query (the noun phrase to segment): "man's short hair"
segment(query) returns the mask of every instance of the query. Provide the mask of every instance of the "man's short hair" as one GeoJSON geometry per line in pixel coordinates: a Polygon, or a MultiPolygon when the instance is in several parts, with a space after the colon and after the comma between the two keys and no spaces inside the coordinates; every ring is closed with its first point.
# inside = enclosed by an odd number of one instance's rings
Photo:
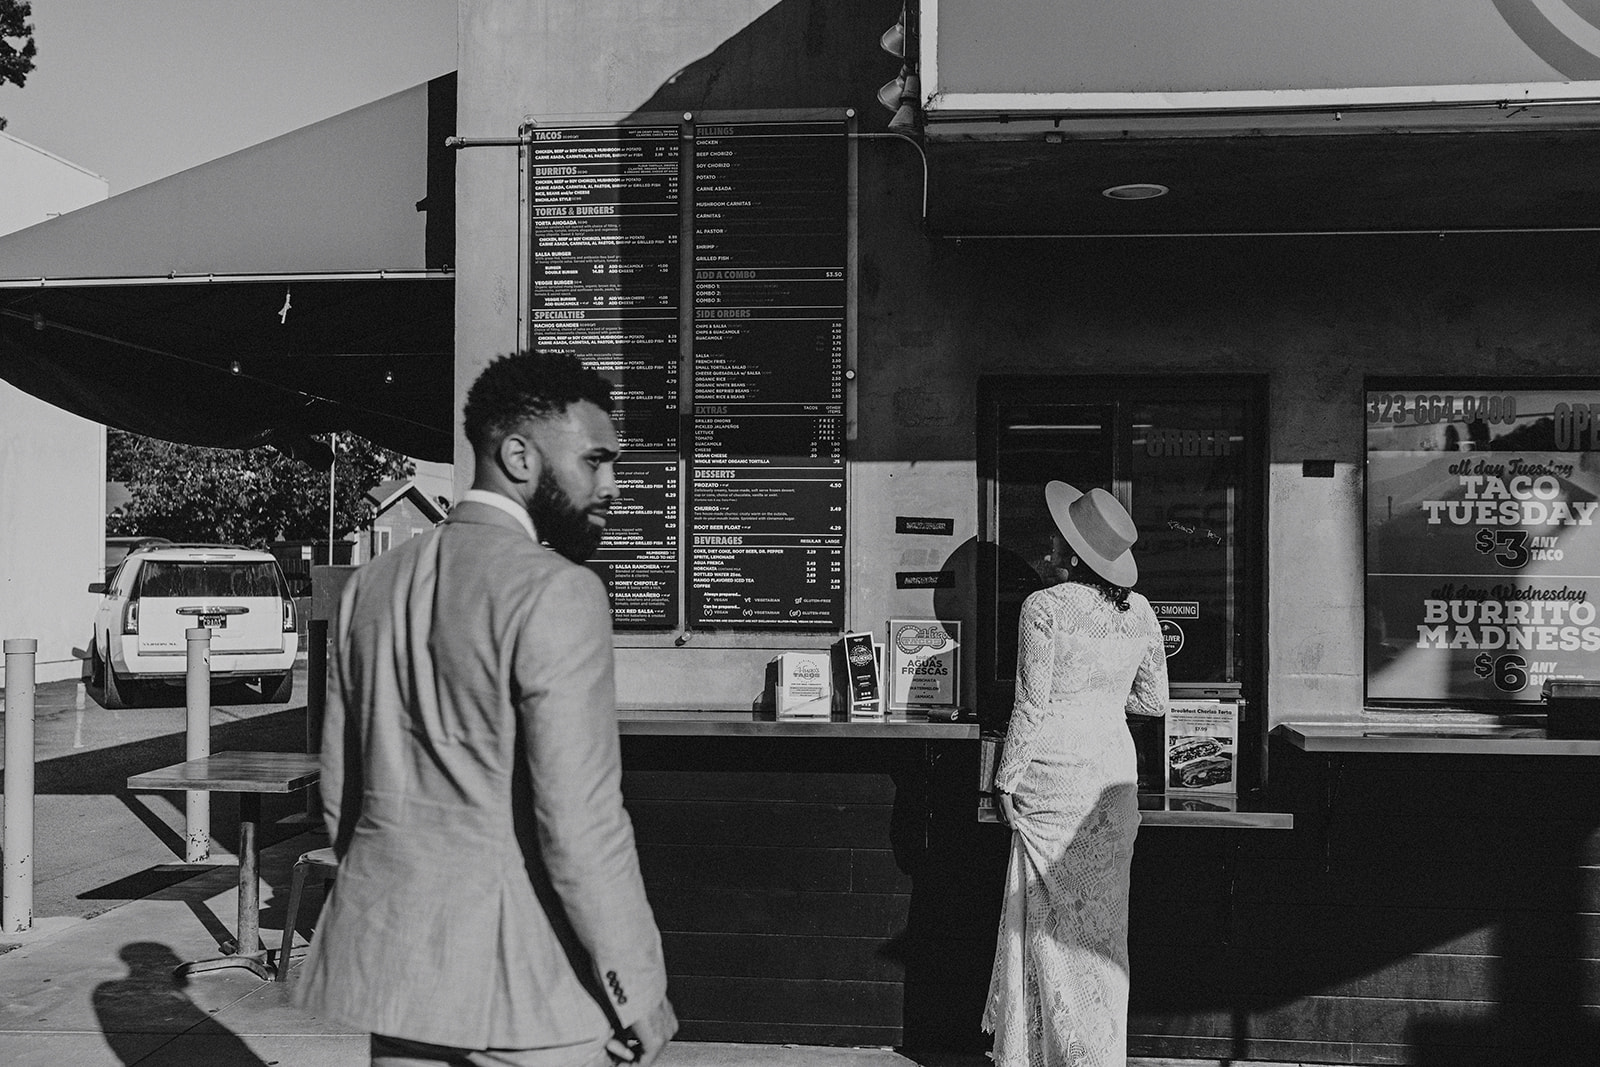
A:
{"type": "Polygon", "coordinates": [[[497,357],[488,364],[469,389],[463,411],[464,433],[477,454],[491,453],[505,436],[529,419],[563,414],[572,403],[587,400],[609,414],[613,409],[610,382],[569,354],[522,351],[497,357]]]}

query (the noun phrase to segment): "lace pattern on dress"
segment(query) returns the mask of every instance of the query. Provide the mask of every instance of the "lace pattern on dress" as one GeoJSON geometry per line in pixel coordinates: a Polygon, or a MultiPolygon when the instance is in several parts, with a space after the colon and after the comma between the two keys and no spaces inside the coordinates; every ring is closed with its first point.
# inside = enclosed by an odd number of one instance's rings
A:
{"type": "Polygon", "coordinates": [[[1012,793],[1017,812],[996,956],[982,1025],[994,1033],[996,1067],[1124,1067],[1126,1056],[1128,879],[1138,820],[1135,757],[1124,714],[1164,715],[1167,701],[1165,654],[1154,612],[1143,597],[1130,593],[1128,611],[1120,612],[1095,589],[1069,582],[1031,595],[1022,608],[1015,710],[995,779],[998,787],[1012,793]]]}

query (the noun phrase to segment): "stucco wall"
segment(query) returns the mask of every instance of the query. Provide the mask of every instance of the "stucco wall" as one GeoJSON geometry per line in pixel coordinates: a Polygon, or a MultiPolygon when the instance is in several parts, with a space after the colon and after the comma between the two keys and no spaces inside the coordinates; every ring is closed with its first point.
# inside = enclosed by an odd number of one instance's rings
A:
{"type": "MultiPolygon", "coordinates": [[[[0,637],[37,639],[36,677],[40,682],[79,677],[83,666],[74,649],[86,649],[97,598],[85,591],[89,583],[100,579],[104,556],[105,518],[105,427],[71,416],[0,381],[0,637]]],[[[22,229],[107,196],[106,180],[19,140],[0,133],[0,233],[22,229]]],[[[0,686],[4,685],[4,668],[0,665],[0,686]]]]}
{"type": "MultiPolygon", "coordinates": [[[[937,605],[971,624],[971,569],[960,547],[977,529],[975,392],[979,374],[1261,374],[1269,380],[1267,704],[1271,721],[1361,716],[1363,378],[1380,374],[1543,375],[1593,373],[1600,321],[1592,309],[1597,271],[1594,238],[1587,235],[1099,240],[942,240],[925,236],[920,218],[922,168],[913,147],[889,137],[859,141],[859,435],[851,444],[850,624],[880,632],[887,617],[934,613],[932,593],[893,590],[894,570],[954,568],[960,588],[937,605]],[[953,516],[954,538],[894,536],[895,514],[953,516]],[[1333,478],[1305,477],[1305,460],[1334,461],[1333,478]]],[[[568,5],[483,0],[463,5],[459,133],[510,136],[525,116],[639,110],[702,111],[754,107],[856,107],[864,134],[881,134],[887,117],[872,96],[897,66],[876,44],[900,5],[786,1],[776,4],[606,3],[568,5]]],[[[516,151],[502,148],[463,152],[459,181],[457,401],[486,358],[513,345],[517,332],[516,151]]],[[[622,637],[618,680],[624,702],[701,706],[749,706],[773,647],[796,647],[804,641],[775,639],[768,648],[697,634],[682,649],[622,637]]],[[[458,441],[458,480],[470,480],[471,458],[458,441]]]]}
{"type": "Polygon", "coordinates": [[[20,139],[0,132],[0,189],[5,191],[0,198],[0,235],[41,223],[49,218],[89,203],[105,199],[109,193],[107,180],[20,139]]]}
{"type": "MultiPolygon", "coordinates": [[[[705,4],[687,0],[649,0],[576,5],[555,0],[464,0],[459,6],[458,136],[511,138],[530,117],[590,113],[622,115],[642,107],[680,68],[711,51],[772,6],[776,0],[705,4]]],[[[465,149],[459,157],[457,175],[457,412],[474,377],[493,356],[514,349],[518,336],[518,277],[517,244],[518,155],[514,147],[465,149]]],[[[458,433],[455,464],[457,496],[472,482],[472,455],[458,433]]]]}
{"type": "Polygon", "coordinates": [[[84,666],[73,650],[87,649],[97,597],[86,592],[89,583],[101,580],[104,555],[105,428],[59,410],[0,382],[0,637],[37,639],[36,678],[39,682],[79,677],[84,666]]]}

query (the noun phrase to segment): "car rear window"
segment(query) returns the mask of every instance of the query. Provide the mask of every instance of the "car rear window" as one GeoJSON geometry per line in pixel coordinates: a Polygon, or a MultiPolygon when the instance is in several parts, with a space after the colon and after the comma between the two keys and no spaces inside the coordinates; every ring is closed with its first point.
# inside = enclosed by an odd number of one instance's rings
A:
{"type": "Polygon", "coordinates": [[[142,569],[139,581],[139,595],[145,597],[272,597],[280,595],[280,581],[276,565],[272,561],[249,562],[202,562],[149,560],[142,569]]]}

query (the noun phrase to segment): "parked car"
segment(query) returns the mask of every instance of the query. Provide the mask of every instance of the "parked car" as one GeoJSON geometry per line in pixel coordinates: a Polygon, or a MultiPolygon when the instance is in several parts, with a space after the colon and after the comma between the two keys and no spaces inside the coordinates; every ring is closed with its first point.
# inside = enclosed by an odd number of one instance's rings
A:
{"type": "Polygon", "coordinates": [[[91,685],[102,690],[101,704],[109,708],[126,707],[158,684],[183,683],[187,669],[187,629],[203,626],[210,630],[210,670],[213,681],[259,685],[260,700],[280,704],[292,699],[294,663],[299,650],[295,604],[281,568],[270,552],[227,545],[167,543],[133,548],[106,582],[90,584],[88,591],[103,594],[95,618],[91,655],[91,685]]]}

